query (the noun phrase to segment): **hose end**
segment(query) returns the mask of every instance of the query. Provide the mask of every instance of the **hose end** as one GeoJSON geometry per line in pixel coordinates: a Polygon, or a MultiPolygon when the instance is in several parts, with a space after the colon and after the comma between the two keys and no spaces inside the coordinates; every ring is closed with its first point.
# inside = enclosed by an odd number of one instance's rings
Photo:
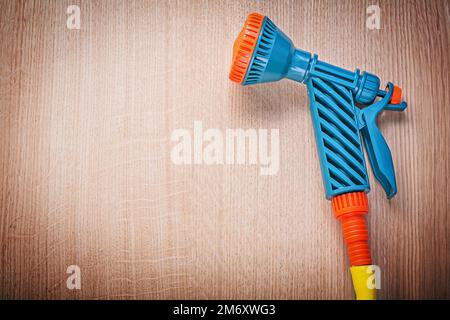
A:
{"type": "Polygon", "coordinates": [[[354,289],[356,296],[356,300],[376,300],[377,292],[376,287],[374,281],[376,278],[373,273],[372,269],[370,265],[364,266],[354,266],[350,268],[354,289]]]}

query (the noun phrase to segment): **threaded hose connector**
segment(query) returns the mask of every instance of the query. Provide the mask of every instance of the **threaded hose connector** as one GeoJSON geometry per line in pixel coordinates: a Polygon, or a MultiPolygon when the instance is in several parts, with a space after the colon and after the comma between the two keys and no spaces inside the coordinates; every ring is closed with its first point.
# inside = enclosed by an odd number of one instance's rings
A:
{"type": "Polygon", "coordinates": [[[334,197],[332,200],[333,212],[337,219],[341,221],[343,230],[344,240],[347,246],[351,266],[362,266],[372,264],[368,240],[369,239],[368,232],[364,215],[368,214],[368,202],[366,194],[363,192],[353,192],[334,197]]]}

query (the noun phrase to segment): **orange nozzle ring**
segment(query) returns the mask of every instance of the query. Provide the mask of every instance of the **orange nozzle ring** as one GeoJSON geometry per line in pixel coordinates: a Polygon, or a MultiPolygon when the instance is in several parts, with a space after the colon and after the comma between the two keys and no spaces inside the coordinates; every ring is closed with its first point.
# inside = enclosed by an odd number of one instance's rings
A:
{"type": "Polygon", "coordinates": [[[332,205],[334,214],[342,223],[343,232],[344,236],[344,240],[347,245],[348,253],[351,266],[356,266],[371,265],[371,257],[368,242],[369,237],[364,215],[368,213],[368,202],[366,194],[363,192],[353,192],[351,193],[343,194],[332,198],[332,205]]]}
{"type": "Polygon", "coordinates": [[[243,28],[234,43],[233,48],[233,52],[232,63],[229,76],[230,80],[237,83],[242,83],[244,80],[254,52],[264,20],[264,16],[257,13],[251,13],[246,20],[243,28]]]}

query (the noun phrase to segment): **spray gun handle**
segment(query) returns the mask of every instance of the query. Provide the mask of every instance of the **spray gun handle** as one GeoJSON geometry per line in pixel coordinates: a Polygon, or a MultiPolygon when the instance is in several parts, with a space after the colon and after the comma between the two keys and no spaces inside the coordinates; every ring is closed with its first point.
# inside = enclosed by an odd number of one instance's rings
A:
{"type": "Polygon", "coordinates": [[[389,199],[396,194],[396,185],[394,168],[391,153],[383,136],[376,123],[377,116],[384,110],[391,110],[400,111],[406,109],[406,103],[401,101],[401,89],[389,83],[386,90],[379,90],[379,82],[378,77],[365,73],[364,78],[377,81],[366,81],[360,85],[365,95],[358,95],[359,90],[355,91],[317,72],[309,77],[306,83],[310,100],[310,108],[315,131],[317,145],[327,199],[346,193],[362,191],[366,192],[370,189],[360,132],[361,132],[372,168],[375,176],[382,186],[389,199]],[[355,105],[355,100],[360,104],[368,106],[362,109],[355,105]],[[377,96],[382,98],[372,104],[377,96]]]}
{"type": "Polygon", "coordinates": [[[360,127],[371,166],[375,177],[382,186],[388,198],[392,198],[397,193],[395,172],[390,149],[376,123],[376,118],[383,110],[402,111],[408,106],[405,102],[400,102],[401,94],[393,100],[393,94],[397,94],[397,89],[392,83],[388,83],[388,90],[382,99],[363,109],[359,113],[359,119],[360,127]],[[394,103],[389,103],[394,100],[394,103]]]}

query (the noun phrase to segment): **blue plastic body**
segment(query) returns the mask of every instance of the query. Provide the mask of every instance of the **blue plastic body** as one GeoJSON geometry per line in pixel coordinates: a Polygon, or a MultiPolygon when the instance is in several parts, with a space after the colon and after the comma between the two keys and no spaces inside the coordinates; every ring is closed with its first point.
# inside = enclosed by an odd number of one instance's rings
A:
{"type": "Polygon", "coordinates": [[[277,81],[286,78],[307,84],[311,112],[326,195],[327,199],[348,192],[361,191],[368,192],[370,187],[360,134],[361,131],[374,175],[390,198],[396,194],[396,184],[395,173],[390,150],[376,124],[376,118],[383,109],[401,111],[407,107],[405,102],[395,105],[389,104],[394,86],[388,82],[387,91],[380,88],[380,78],[367,72],[349,71],[318,60],[318,56],[295,48],[291,40],[269,19],[265,17],[254,52],[243,83],[245,85],[277,81]]]}

